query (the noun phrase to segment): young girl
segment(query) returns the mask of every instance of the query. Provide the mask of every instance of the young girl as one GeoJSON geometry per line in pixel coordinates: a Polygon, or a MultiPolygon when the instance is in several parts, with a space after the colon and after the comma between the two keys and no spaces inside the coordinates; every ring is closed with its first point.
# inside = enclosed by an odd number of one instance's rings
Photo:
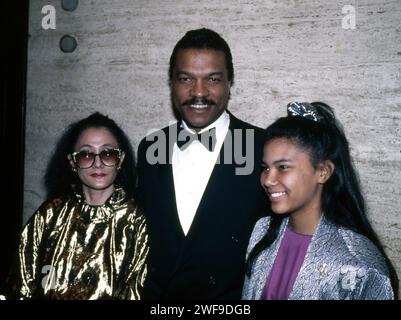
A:
{"type": "Polygon", "coordinates": [[[96,113],[71,125],[60,139],[48,168],[45,180],[49,199],[34,214],[23,229],[19,247],[18,267],[14,270],[17,275],[9,282],[13,284],[6,298],[33,299],[140,299],[146,272],[145,260],[148,250],[146,226],[145,220],[132,197],[135,184],[135,166],[132,149],[127,137],[114,121],[103,115],[96,113]]]}
{"type": "Polygon", "coordinates": [[[287,108],[288,116],[280,119],[267,128],[262,167],[261,183],[270,201],[272,215],[259,220],[254,228],[247,251],[247,272],[242,295],[242,299],[265,299],[269,300],[302,299],[393,299],[398,291],[398,280],[395,272],[366,216],[364,201],[351,159],[347,140],[330,107],[322,103],[290,103],[287,108]]]}

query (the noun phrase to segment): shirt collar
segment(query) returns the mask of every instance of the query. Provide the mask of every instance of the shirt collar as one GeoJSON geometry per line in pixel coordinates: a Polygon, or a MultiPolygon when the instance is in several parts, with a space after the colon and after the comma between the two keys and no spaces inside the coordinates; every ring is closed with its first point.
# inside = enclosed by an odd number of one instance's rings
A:
{"type": "MultiPolygon", "coordinates": [[[[216,128],[216,139],[219,141],[224,138],[227,132],[229,127],[230,119],[228,112],[224,110],[222,114],[212,123],[206,127],[200,130],[198,133],[201,133],[206,131],[212,128],[216,128]]],[[[196,134],[197,132],[194,130],[188,127],[188,126],[184,120],[182,120],[181,123],[182,128],[183,128],[189,132],[196,134]]]]}

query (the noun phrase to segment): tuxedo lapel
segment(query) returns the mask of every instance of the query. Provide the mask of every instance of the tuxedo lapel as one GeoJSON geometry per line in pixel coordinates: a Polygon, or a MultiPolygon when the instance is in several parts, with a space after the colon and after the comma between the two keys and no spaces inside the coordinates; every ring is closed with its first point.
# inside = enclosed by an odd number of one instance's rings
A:
{"type": "Polygon", "coordinates": [[[155,185],[159,185],[158,191],[160,203],[160,212],[163,212],[162,219],[159,223],[164,223],[169,225],[169,228],[174,231],[173,236],[178,239],[183,240],[185,237],[179,220],[176,202],[172,164],[172,152],[176,139],[170,141],[170,133],[177,133],[177,126],[181,123],[179,122],[174,124],[165,131],[167,148],[166,153],[167,159],[167,163],[156,166],[157,170],[155,185]]]}
{"type": "Polygon", "coordinates": [[[159,165],[158,175],[159,193],[164,195],[159,197],[160,201],[160,208],[163,213],[161,216],[163,220],[161,223],[169,223],[171,230],[174,230],[175,237],[181,238],[185,237],[185,236],[182,230],[178,215],[174,185],[172,170],[172,164],[159,165]]]}

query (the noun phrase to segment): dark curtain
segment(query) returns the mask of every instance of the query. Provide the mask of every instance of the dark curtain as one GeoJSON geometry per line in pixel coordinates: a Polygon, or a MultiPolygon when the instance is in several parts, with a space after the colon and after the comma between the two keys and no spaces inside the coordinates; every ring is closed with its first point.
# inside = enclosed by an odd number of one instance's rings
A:
{"type": "Polygon", "coordinates": [[[0,248],[1,252],[0,265],[0,286],[3,282],[10,269],[16,253],[18,238],[21,229],[23,201],[24,147],[25,112],[25,103],[27,55],[29,0],[19,0],[17,1],[1,1],[2,44],[0,48],[3,52],[1,60],[1,103],[0,120],[1,142],[0,146],[1,170],[1,176],[0,229],[0,248]]]}

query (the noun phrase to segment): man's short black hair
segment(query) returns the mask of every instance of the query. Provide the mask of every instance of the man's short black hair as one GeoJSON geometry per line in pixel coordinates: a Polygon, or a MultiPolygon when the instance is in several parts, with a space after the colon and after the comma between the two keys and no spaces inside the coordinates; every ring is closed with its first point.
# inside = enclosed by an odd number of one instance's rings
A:
{"type": "Polygon", "coordinates": [[[219,34],[212,30],[205,28],[193,30],[187,32],[177,43],[174,49],[170,58],[169,75],[169,80],[172,81],[173,71],[176,61],[176,57],[179,50],[184,49],[212,49],[223,52],[225,55],[225,61],[228,75],[228,79],[232,84],[234,80],[234,74],[232,58],[231,52],[229,47],[227,43],[219,34]]]}

